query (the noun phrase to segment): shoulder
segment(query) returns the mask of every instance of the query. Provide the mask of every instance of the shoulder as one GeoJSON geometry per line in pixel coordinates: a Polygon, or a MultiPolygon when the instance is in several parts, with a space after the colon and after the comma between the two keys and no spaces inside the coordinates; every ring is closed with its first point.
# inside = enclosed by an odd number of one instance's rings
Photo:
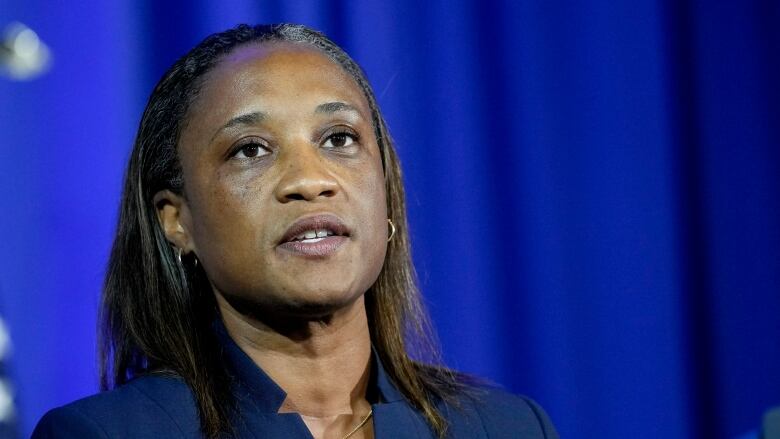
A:
{"type": "Polygon", "coordinates": [[[558,435],[546,412],[534,401],[524,396],[515,395],[495,387],[482,385],[467,388],[461,395],[456,403],[447,405],[445,409],[454,436],[459,438],[461,431],[473,431],[473,437],[504,438],[520,438],[557,439],[558,435]]]}
{"type": "Polygon", "coordinates": [[[33,439],[59,438],[166,437],[199,437],[199,424],[197,410],[191,393],[187,385],[180,378],[169,376],[144,376],[136,379],[116,389],[82,399],[50,411],[40,420],[33,433],[33,439]]]}

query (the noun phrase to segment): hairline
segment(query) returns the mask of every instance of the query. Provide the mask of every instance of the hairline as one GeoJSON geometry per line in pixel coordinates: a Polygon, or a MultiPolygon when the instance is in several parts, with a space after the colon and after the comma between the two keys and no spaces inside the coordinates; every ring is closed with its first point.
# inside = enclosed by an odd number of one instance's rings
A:
{"type": "MultiPolygon", "coordinates": [[[[330,53],[317,45],[316,41],[263,38],[240,43],[214,58],[213,63],[201,74],[195,77],[185,96],[186,106],[185,110],[181,117],[174,145],[177,156],[179,155],[181,136],[190,121],[193,109],[197,105],[202,89],[208,78],[224,61],[239,50],[252,46],[297,46],[304,51],[316,52],[340,68],[352,81],[358,87],[370,113],[370,120],[380,152],[385,147],[380,135],[379,123],[382,116],[366,77],[366,85],[362,85],[358,74],[349,71],[347,67],[350,61],[358,67],[357,63],[353,60],[341,49],[345,56],[343,64],[335,54],[330,53]],[[373,95],[374,106],[371,105],[373,95]]],[[[383,170],[385,166],[383,161],[383,170]]]]}

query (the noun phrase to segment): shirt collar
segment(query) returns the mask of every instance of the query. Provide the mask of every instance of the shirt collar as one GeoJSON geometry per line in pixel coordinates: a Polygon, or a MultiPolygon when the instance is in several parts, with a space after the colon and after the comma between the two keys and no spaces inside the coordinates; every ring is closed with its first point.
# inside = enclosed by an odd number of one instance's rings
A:
{"type": "MultiPolygon", "coordinates": [[[[240,404],[250,404],[262,413],[277,413],[286,398],[286,392],[265,373],[235,342],[229,335],[221,319],[216,319],[214,326],[217,338],[222,347],[223,358],[232,374],[234,379],[234,392],[240,404]]],[[[403,396],[393,383],[391,378],[387,373],[375,349],[372,346],[372,371],[369,386],[369,394],[374,394],[378,396],[378,403],[389,403],[404,400],[403,396]]]]}

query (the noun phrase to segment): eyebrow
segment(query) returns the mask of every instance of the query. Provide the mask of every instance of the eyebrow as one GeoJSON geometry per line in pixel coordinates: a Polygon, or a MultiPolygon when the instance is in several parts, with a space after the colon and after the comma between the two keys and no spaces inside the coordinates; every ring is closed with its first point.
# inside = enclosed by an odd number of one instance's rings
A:
{"type": "Polygon", "coordinates": [[[239,125],[253,125],[258,123],[264,119],[268,115],[266,113],[257,111],[258,112],[253,112],[244,114],[231,118],[228,122],[218,129],[212,137],[211,142],[221,132],[229,128],[239,125]]]}
{"type": "MultiPolygon", "coordinates": [[[[257,124],[267,117],[267,113],[259,111],[243,114],[232,118],[215,132],[211,139],[212,142],[220,132],[221,132],[232,127],[242,125],[247,126],[257,124]]],[[[362,113],[355,107],[349,104],[342,102],[329,102],[318,105],[315,109],[315,113],[326,114],[330,114],[340,112],[350,112],[362,117],[362,113]]]]}
{"type": "Polygon", "coordinates": [[[362,113],[355,107],[351,105],[347,104],[343,102],[330,102],[318,105],[315,110],[315,113],[322,113],[329,114],[339,112],[350,112],[355,113],[359,116],[362,116],[362,113]]]}

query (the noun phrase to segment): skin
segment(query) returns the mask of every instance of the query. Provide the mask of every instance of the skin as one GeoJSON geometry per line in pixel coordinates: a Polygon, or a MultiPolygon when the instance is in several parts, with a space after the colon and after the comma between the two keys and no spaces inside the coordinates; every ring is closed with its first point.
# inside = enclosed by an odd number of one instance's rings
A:
{"type": "MultiPolygon", "coordinates": [[[[196,255],[212,284],[225,325],[236,343],[289,395],[279,412],[299,412],[315,438],[340,438],[361,421],[371,408],[365,397],[370,366],[371,347],[363,294],[376,281],[384,260],[388,235],[384,176],[367,101],[355,81],[336,64],[315,49],[290,43],[272,43],[240,47],[226,56],[207,75],[182,132],[178,150],[186,184],[183,196],[164,190],[155,196],[159,219],[168,239],[185,253],[196,255]],[[350,230],[348,239],[334,252],[322,257],[304,256],[278,248],[279,241],[292,223],[303,217],[324,213],[337,215],[350,230]],[[224,129],[230,120],[260,111],[264,117],[246,117],[224,129]]],[[[373,437],[371,422],[352,437],[373,437]]]]}

